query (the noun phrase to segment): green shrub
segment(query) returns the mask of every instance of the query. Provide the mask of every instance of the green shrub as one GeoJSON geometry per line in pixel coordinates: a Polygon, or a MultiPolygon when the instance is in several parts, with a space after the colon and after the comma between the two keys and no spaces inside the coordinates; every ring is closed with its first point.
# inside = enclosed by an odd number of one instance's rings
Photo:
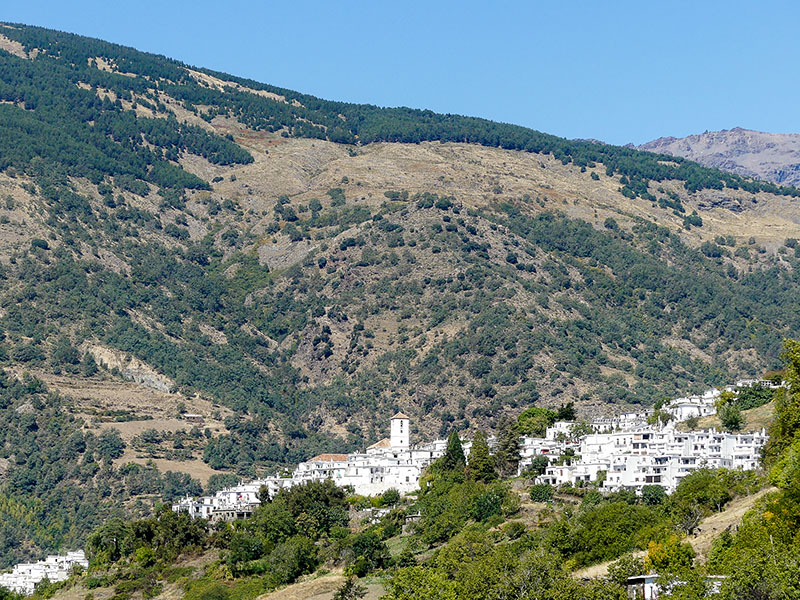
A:
{"type": "Polygon", "coordinates": [[[524,534],[526,530],[525,526],[522,522],[516,521],[511,521],[505,526],[503,531],[507,538],[511,540],[515,540],[519,538],[524,534]]]}
{"type": "Polygon", "coordinates": [[[548,502],[553,498],[554,490],[550,484],[544,483],[532,486],[530,493],[530,497],[533,502],[548,502]]]}

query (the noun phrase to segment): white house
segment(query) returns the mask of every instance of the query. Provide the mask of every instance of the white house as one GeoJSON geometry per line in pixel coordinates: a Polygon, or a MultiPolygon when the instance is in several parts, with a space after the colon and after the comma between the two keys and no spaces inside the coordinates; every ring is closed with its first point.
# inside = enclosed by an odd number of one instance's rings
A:
{"type": "Polygon", "coordinates": [[[703,417],[716,414],[716,403],[721,394],[718,389],[706,390],[702,395],[691,396],[674,400],[665,407],[666,411],[671,414],[676,422],[681,422],[693,417],[703,417]]]}

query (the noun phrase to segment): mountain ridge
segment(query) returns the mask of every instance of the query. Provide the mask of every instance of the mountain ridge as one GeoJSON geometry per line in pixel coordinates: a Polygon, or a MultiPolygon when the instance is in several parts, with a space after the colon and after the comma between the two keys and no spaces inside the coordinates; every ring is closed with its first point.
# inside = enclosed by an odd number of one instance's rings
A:
{"type": "Polygon", "coordinates": [[[636,147],[641,150],[684,157],[710,167],[719,168],[746,177],[753,177],[783,185],[800,185],[800,134],[762,132],[735,127],[731,129],[693,135],[681,138],[671,137],[662,137],[636,147]]]}

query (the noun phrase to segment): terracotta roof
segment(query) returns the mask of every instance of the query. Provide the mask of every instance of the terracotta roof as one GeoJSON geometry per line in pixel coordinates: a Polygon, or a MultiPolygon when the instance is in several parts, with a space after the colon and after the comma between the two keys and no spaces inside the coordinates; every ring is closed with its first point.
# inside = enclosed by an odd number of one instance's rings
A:
{"type": "Polygon", "coordinates": [[[320,454],[308,460],[307,462],[331,461],[336,462],[344,462],[348,459],[346,454],[320,454]]]}
{"type": "Polygon", "coordinates": [[[368,449],[379,448],[391,447],[391,443],[389,438],[385,438],[368,447],[368,449]]]}
{"type": "Polygon", "coordinates": [[[399,412],[392,417],[391,416],[391,420],[400,419],[409,419],[409,417],[403,413],[401,412],[399,412]]]}

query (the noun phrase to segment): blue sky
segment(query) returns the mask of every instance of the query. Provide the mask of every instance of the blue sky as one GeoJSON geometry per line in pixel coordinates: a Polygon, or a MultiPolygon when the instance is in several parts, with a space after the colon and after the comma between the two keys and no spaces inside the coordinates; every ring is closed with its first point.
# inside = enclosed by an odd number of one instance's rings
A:
{"type": "Polygon", "coordinates": [[[245,2],[234,0],[210,2],[78,0],[51,2],[28,0],[0,8],[0,20],[33,24],[92,36],[330,99],[394,106],[401,105],[470,115],[519,124],[566,137],[596,138],[613,143],[641,143],[660,136],[679,136],[739,126],[774,132],[800,132],[798,63],[800,59],[800,5],[792,2],[689,1],[533,2],[397,2],[373,1],[245,2]]]}

